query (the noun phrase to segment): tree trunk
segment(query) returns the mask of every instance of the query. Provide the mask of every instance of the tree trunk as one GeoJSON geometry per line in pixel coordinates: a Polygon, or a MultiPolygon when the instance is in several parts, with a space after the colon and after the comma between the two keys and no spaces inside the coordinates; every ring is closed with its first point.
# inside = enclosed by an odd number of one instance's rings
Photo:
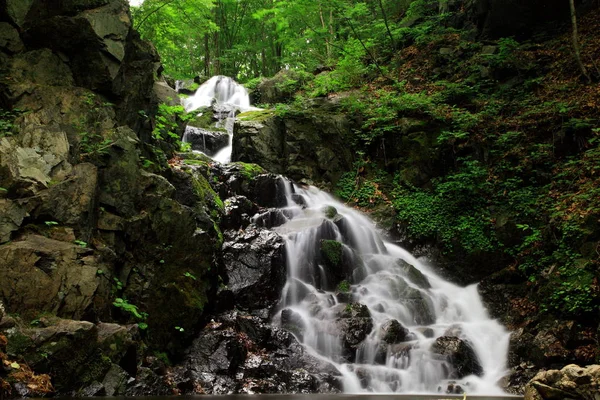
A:
{"type": "Polygon", "coordinates": [[[569,0],[571,17],[572,31],[572,37],[573,47],[575,55],[576,60],[582,73],[585,77],[589,84],[591,83],[591,79],[585,68],[581,59],[578,37],[578,32],[576,14],[576,10],[574,0],[569,0]]]}

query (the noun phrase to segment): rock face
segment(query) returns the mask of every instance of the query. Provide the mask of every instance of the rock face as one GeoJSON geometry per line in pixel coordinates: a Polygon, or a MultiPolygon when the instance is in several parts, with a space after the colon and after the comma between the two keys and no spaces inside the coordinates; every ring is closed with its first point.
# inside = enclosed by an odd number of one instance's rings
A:
{"type": "Polygon", "coordinates": [[[127,0],[72,0],[56,2],[37,0],[0,0],[0,103],[5,121],[15,127],[0,135],[0,300],[9,314],[0,319],[0,330],[10,329],[9,354],[25,361],[37,372],[49,372],[59,394],[117,395],[142,389],[126,383],[136,377],[155,393],[170,393],[150,362],[142,354],[142,331],[148,329],[152,352],[179,354],[196,333],[210,295],[217,292],[219,267],[216,252],[223,243],[218,223],[224,207],[206,179],[208,171],[184,165],[169,169],[167,162],[173,144],[152,138],[153,119],[159,102],[177,103],[173,90],[154,80],[160,69],[158,53],[133,30],[127,0]]]}
{"type": "Polygon", "coordinates": [[[591,365],[584,368],[572,364],[566,366],[560,370],[553,370],[543,371],[539,373],[529,382],[525,388],[524,400],[545,400],[562,399],[585,400],[596,400],[600,398],[600,365],[591,365]]]}

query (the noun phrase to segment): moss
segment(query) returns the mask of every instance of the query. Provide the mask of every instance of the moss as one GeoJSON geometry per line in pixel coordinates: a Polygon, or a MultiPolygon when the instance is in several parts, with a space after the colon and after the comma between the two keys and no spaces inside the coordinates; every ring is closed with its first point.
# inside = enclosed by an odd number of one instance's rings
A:
{"type": "Polygon", "coordinates": [[[328,265],[333,266],[339,266],[341,262],[342,256],[342,243],[334,240],[321,240],[321,254],[325,260],[328,265]]]}
{"type": "Polygon", "coordinates": [[[337,287],[337,291],[341,293],[348,293],[350,290],[350,285],[348,281],[344,280],[340,282],[337,287]]]}
{"type": "Polygon", "coordinates": [[[211,203],[215,206],[221,211],[225,210],[223,202],[218,195],[212,188],[204,176],[198,173],[192,173],[192,184],[195,192],[200,198],[204,204],[211,203]]]}
{"type": "Polygon", "coordinates": [[[263,123],[274,116],[275,112],[274,110],[266,109],[267,110],[248,111],[240,114],[236,117],[241,121],[252,121],[256,122],[263,123]]]}
{"type": "Polygon", "coordinates": [[[240,168],[240,172],[248,179],[252,179],[259,175],[264,174],[267,172],[260,166],[256,164],[250,163],[236,162],[231,164],[239,167],[240,168]]]}
{"type": "Polygon", "coordinates": [[[214,119],[213,112],[209,109],[203,107],[195,118],[188,122],[188,125],[199,128],[208,129],[222,132],[227,130],[224,128],[220,128],[216,127],[216,120],[214,119]]]}
{"type": "Polygon", "coordinates": [[[335,218],[338,213],[336,208],[332,206],[324,206],[321,210],[328,219],[332,219],[335,218]]]}
{"type": "Polygon", "coordinates": [[[23,354],[30,348],[34,346],[34,342],[30,337],[19,332],[9,336],[8,340],[7,349],[6,351],[8,355],[13,356],[19,356],[23,354]]]}

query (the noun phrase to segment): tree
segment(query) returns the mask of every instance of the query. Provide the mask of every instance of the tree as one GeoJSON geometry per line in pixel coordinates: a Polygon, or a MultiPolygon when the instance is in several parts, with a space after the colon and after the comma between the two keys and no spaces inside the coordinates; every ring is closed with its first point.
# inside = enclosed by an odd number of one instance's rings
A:
{"type": "Polygon", "coordinates": [[[569,0],[571,21],[572,29],[572,40],[575,57],[581,72],[589,83],[591,83],[591,78],[586,69],[581,59],[579,44],[576,11],[574,0],[569,0]]]}

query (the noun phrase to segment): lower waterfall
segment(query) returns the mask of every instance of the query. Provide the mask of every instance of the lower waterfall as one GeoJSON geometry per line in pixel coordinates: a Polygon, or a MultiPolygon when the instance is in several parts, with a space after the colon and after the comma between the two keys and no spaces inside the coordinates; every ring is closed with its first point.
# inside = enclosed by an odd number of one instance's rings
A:
{"type": "MultiPolygon", "coordinates": [[[[273,323],[291,331],[312,355],[334,366],[343,375],[343,384],[345,393],[461,393],[495,395],[504,393],[498,384],[506,373],[509,332],[495,320],[490,319],[475,286],[460,287],[442,279],[427,264],[400,247],[384,240],[367,217],[314,187],[298,186],[282,177],[281,184],[287,198],[287,206],[280,211],[286,222],[273,229],[286,239],[287,263],[287,279],[273,323]]],[[[212,107],[229,131],[229,145],[212,157],[215,161],[226,163],[230,161],[233,122],[236,110],[252,110],[246,90],[228,77],[214,77],[201,86],[194,96],[183,102],[188,112],[201,107],[212,107]]]]}
{"type": "Polygon", "coordinates": [[[387,393],[429,393],[443,391],[494,394],[503,394],[497,383],[506,373],[509,333],[496,321],[489,318],[474,285],[463,288],[443,280],[428,267],[405,250],[381,239],[370,219],[314,187],[298,187],[286,181],[288,206],[284,211],[289,221],[275,229],[287,239],[288,279],[282,294],[281,309],[274,321],[293,331],[312,354],[333,364],[344,375],[344,391],[350,393],[368,392],[387,393]]]}

